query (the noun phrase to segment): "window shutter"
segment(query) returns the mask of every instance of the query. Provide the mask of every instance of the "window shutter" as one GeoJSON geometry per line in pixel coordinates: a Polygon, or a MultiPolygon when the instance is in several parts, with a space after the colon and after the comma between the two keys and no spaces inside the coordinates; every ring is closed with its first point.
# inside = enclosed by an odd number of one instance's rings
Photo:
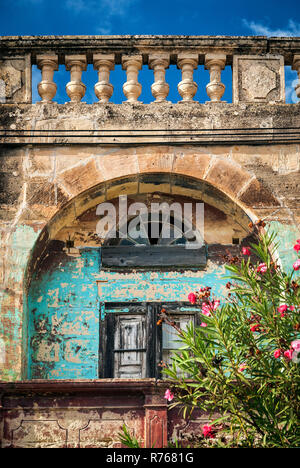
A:
{"type": "Polygon", "coordinates": [[[128,378],[132,379],[137,378],[146,378],[146,319],[145,315],[138,314],[136,315],[129,315],[125,314],[116,316],[115,323],[114,344],[114,348],[113,352],[114,356],[114,378],[128,378]]]}
{"type": "MultiPolygon", "coordinates": [[[[176,330],[170,325],[163,323],[162,330],[162,345],[163,353],[162,351],[163,362],[168,365],[172,364],[172,354],[178,350],[182,345],[179,341],[178,334],[176,330]]],[[[195,319],[194,315],[188,314],[190,315],[185,315],[171,315],[170,319],[183,331],[187,329],[188,324],[195,323],[195,319]]],[[[178,371],[179,374],[182,374],[182,371],[178,371]]]]}
{"type": "Polygon", "coordinates": [[[161,304],[156,304],[152,303],[147,305],[147,327],[148,331],[147,344],[147,377],[150,377],[160,379],[161,377],[161,368],[158,367],[159,362],[161,361],[162,351],[162,327],[157,325],[158,317],[162,307],[161,304]]]}
{"type": "Polygon", "coordinates": [[[100,377],[105,378],[113,378],[114,374],[114,364],[113,360],[114,354],[113,352],[114,348],[115,320],[114,314],[107,314],[105,318],[101,323],[100,328],[100,361],[99,363],[100,377]]]}

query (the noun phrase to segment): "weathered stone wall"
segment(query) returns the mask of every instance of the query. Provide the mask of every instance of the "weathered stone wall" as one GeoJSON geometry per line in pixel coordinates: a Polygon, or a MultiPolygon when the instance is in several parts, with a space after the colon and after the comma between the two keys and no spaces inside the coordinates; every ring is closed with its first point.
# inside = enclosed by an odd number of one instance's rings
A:
{"type": "MultiPolygon", "coordinates": [[[[5,385],[0,383],[0,391],[5,391],[5,395],[2,399],[1,413],[3,417],[3,426],[0,441],[0,448],[122,448],[118,436],[124,423],[132,435],[137,438],[142,447],[153,448],[167,447],[167,441],[180,441],[184,445],[189,446],[191,440],[201,436],[201,427],[210,421],[209,415],[200,411],[195,411],[188,422],[176,410],[168,411],[167,401],[162,397],[167,385],[162,382],[157,382],[153,379],[135,380],[119,380],[91,381],[46,381],[20,382],[12,384],[8,390],[5,385]]],[[[220,417],[216,413],[215,418],[220,417]]]]}
{"type": "MultiPolygon", "coordinates": [[[[279,256],[283,266],[288,267],[295,257],[292,246],[300,231],[299,177],[300,171],[300,123],[299,104],[284,104],[283,63],[299,71],[299,39],[177,37],[75,38],[2,38],[0,42],[0,78],[1,82],[0,129],[0,335],[1,343],[0,380],[9,382],[29,377],[58,378],[97,378],[99,297],[125,298],[124,290],[136,293],[135,284],[146,285],[140,296],[145,301],[159,292],[165,297],[173,297],[203,281],[216,285],[223,266],[213,259],[205,272],[184,272],[180,279],[184,287],[178,290],[178,272],[158,273],[131,273],[124,277],[99,271],[98,254],[89,230],[88,215],[101,202],[115,199],[123,193],[133,198],[157,193],[172,197],[186,197],[204,202],[217,219],[211,218],[210,235],[223,247],[235,231],[240,240],[249,233],[248,220],[265,219],[278,234],[280,243],[279,256]],[[221,102],[201,104],[193,102],[116,105],[102,102],[91,105],[73,102],[62,105],[51,103],[31,104],[31,65],[47,63],[54,70],[58,63],[69,67],[69,55],[81,53],[82,71],[87,63],[94,63],[93,53],[112,53],[116,64],[124,63],[123,54],[134,55],[136,69],[142,63],[152,65],[151,54],[167,52],[170,63],[183,69],[183,62],[191,67],[201,64],[209,68],[212,63],[219,67],[214,80],[211,72],[210,97],[217,99],[222,86],[218,74],[225,65],[234,67],[233,104],[221,102]],[[84,246],[81,257],[71,258],[56,247],[65,241],[69,232],[78,232],[84,246]],[[55,57],[38,57],[45,51],[45,41],[56,53],[55,57]],[[78,336],[89,345],[76,347],[78,336]],[[61,347],[52,339],[55,334],[63,341],[61,347]],[[48,333],[48,343],[42,341],[43,333],[48,333]],[[166,286],[165,292],[161,290],[162,280],[166,286]],[[35,341],[38,330],[38,347],[35,341]]],[[[46,410],[54,405],[55,391],[48,401],[44,411],[28,409],[34,400],[21,401],[14,395],[5,398],[4,446],[57,445],[67,446],[78,445],[80,430],[87,434],[86,445],[103,446],[106,442],[96,438],[105,415],[87,410],[70,412],[46,410]],[[69,442],[65,433],[69,427],[74,429],[69,442]],[[101,421],[93,426],[85,418],[101,421]],[[15,413],[18,403],[23,407],[15,413]],[[27,424],[31,417],[36,422],[27,424]],[[48,422],[52,413],[54,422],[48,422]]],[[[134,402],[140,424],[146,411],[151,411],[151,397],[142,402],[134,402]]],[[[111,417],[115,431],[127,417],[121,408],[111,417]]],[[[189,93],[181,90],[183,98],[191,98],[196,84],[190,83],[189,93]]],[[[151,447],[151,438],[139,426],[141,437],[151,447]]],[[[52,84],[46,83],[42,95],[46,98],[52,84]]],[[[73,394],[67,404],[76,406],[76,398],[73,394]]],[[[39,406],[45,403],[40,396],[34,396],[39,406]]],[[[166,422],[165,415],[159,430],[163,433],[166,422]]],[[[17,393],[24,390],[21,384],[13,389],[17,393]]],[[[7,391],[6,384],[1,384],[0,394],[7,391]]],[[[61,397],[62,386],[55,389],[61,397]]],[[[170,432],[175,433],[172,419],[170,432]]],[[[0,418],[4,414],[0,402],[0,418]]]]}
{"type": "MultiPolygon", "coordinates": [[[[96,145],[62,146],[49,145],[23,146],[19,147],[3,146],[1,150],[2,191],[1,217],[2,251],[1,274],[3,283],[1,313],[7,356],[5,365],[2,364],[2,379],[18,378],[21,373],[21,340],[23,320],[23,280],[27,263],[38,235],[47,223],[53,218],[49,231],[52,239],[63,226],[69,226],[78,216],[96,203],[113,198],[119,194],[158,191],[188,196],[205,201],[225,212],[236,209],[219,197],[212,187],[216,187],[250,216],[266,218],[271,222],[282,237],[283,260],[289,263],[292,253],[290,246],[297,235],[300,220],[298,179],[299,169],[299,145],[269,145],[251,146],[247,145],[217,146],[156,146],[144,144],[130,148],[110,148],[96,145]],[[191,183],[182,187],[175,180],[175,175],[187,175],[202,181],[202,185],[191,183]],[[160,173],[160,184],[154,186],[147,173],[160,173]],[[103,188],[95,189],[89,194],[85,191],[98,186],[103,188]],[[120,183],[114,182],[119,178],[123,178],[120,183]],[[60,216],[59,210],[65,207],[60,216]]],[[[247,216],[242,223],[247,227],[247,216]]],[[[238,216],[242,218],[242,210],[238,216]]]]}

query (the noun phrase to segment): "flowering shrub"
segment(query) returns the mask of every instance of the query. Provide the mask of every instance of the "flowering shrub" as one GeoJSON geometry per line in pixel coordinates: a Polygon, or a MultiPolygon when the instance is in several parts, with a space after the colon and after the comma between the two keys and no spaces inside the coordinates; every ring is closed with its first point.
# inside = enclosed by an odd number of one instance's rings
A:
{"type": "MultiPolygon", "coordinates": [[[[202,288],[198,291],[189,295],[190,303],[199,305],[199,311],[203,316],[202,326],[195,328],[191,325],[184,331],[177,329],[183,347],[173,355],[172,364],[164,369],[165,374],[170,378],[170,389],[166,396],[172,395],[171,407],[178,406],[183,410],[185,415],[191,413],[195,407],[206,411],[212,416],[217,413],[223,416],[202,428],[204,438],[213,439],[210,443],[232,446],[267,447],[300,447],[300,435],[299,415],[300,407],[299,368],[300,348],[300,285],[295,277],[300,267],[300,258],[293,265],[290,273],[286,274],[274,261],[274,236],[258,235],[258,243],[243,249],[241,258],[236,258],[227,266],[230,280],[226,286],[229,295],[221,302],[211,294],[210,288],[202,288]],[[258,263],[252,263],[253,254],[260,259],[258,263]]],[[[296,243],[294,249],[300,257],[300,239],[296,243]]],[[[168,316],[164,313],[160,319],[168,322],[168,316]]]]}
{"type": "Polygon", "coordinates": [[[174,396],[174,395],[168,388],[165,392],[164,398],[168,400],[166,401],[170,401],[169,402],[173,400],[174,396]]]}

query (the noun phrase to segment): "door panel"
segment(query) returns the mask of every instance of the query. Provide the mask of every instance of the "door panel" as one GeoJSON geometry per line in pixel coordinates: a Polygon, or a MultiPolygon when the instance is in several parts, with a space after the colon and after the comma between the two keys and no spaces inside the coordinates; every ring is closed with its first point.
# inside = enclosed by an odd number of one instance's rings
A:
{"type": "Polygon", "coordinates": [[[114,341],[114,377],[119,378],[142,378],[146,377],[146,364],[145,360],[146,356],[146,315],[129,315],[125,314],[123,315],[116,316],[116,321],[114,341]]]}

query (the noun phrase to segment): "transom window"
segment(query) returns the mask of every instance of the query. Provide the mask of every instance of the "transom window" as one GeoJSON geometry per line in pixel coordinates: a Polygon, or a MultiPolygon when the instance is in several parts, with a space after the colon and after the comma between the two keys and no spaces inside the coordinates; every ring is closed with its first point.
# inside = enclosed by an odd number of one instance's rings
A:
{"type": "MultiPolygon", "coordinates": [[[[109,245],[124,245],[128,246],[139,245],[185,245],[187,242],[187,236],[193,227],[190,223],[184,223],[183,219],[178,219],[174,216],[166,216],[162,213],[152,214],[141,214],[128,220],[127,224],[120,227],[115,239],[109,239],[109,245]],[[120,235],[120,233],[126,233],[126,237],[120,235]]],[[[191,240],[196,240],[196,236],[193,235],[188,238],[191,240]]]]}
{"type": "Polygon", "coordinates": [[[101,248],[102,262],[102,268],[115,269],[133,268],[152,269],[158,268],[175,270],[185,267],[192,267],[202,268],[206,266],[207,260],[207,251],[199,232],[193,237],[185,237],[190,230],[193,236],[192,224],[188,227],[182,222],[174,217],[164,219],[162,215],[158,216],[156,222],[148,213],[147,216],[140,215],[129,220],[125,227],[120,227],[116,237],[109,239],[107,243],[101,248]],[[126,233],[126,237],[120,236],[120,232],[126,233]]]}

